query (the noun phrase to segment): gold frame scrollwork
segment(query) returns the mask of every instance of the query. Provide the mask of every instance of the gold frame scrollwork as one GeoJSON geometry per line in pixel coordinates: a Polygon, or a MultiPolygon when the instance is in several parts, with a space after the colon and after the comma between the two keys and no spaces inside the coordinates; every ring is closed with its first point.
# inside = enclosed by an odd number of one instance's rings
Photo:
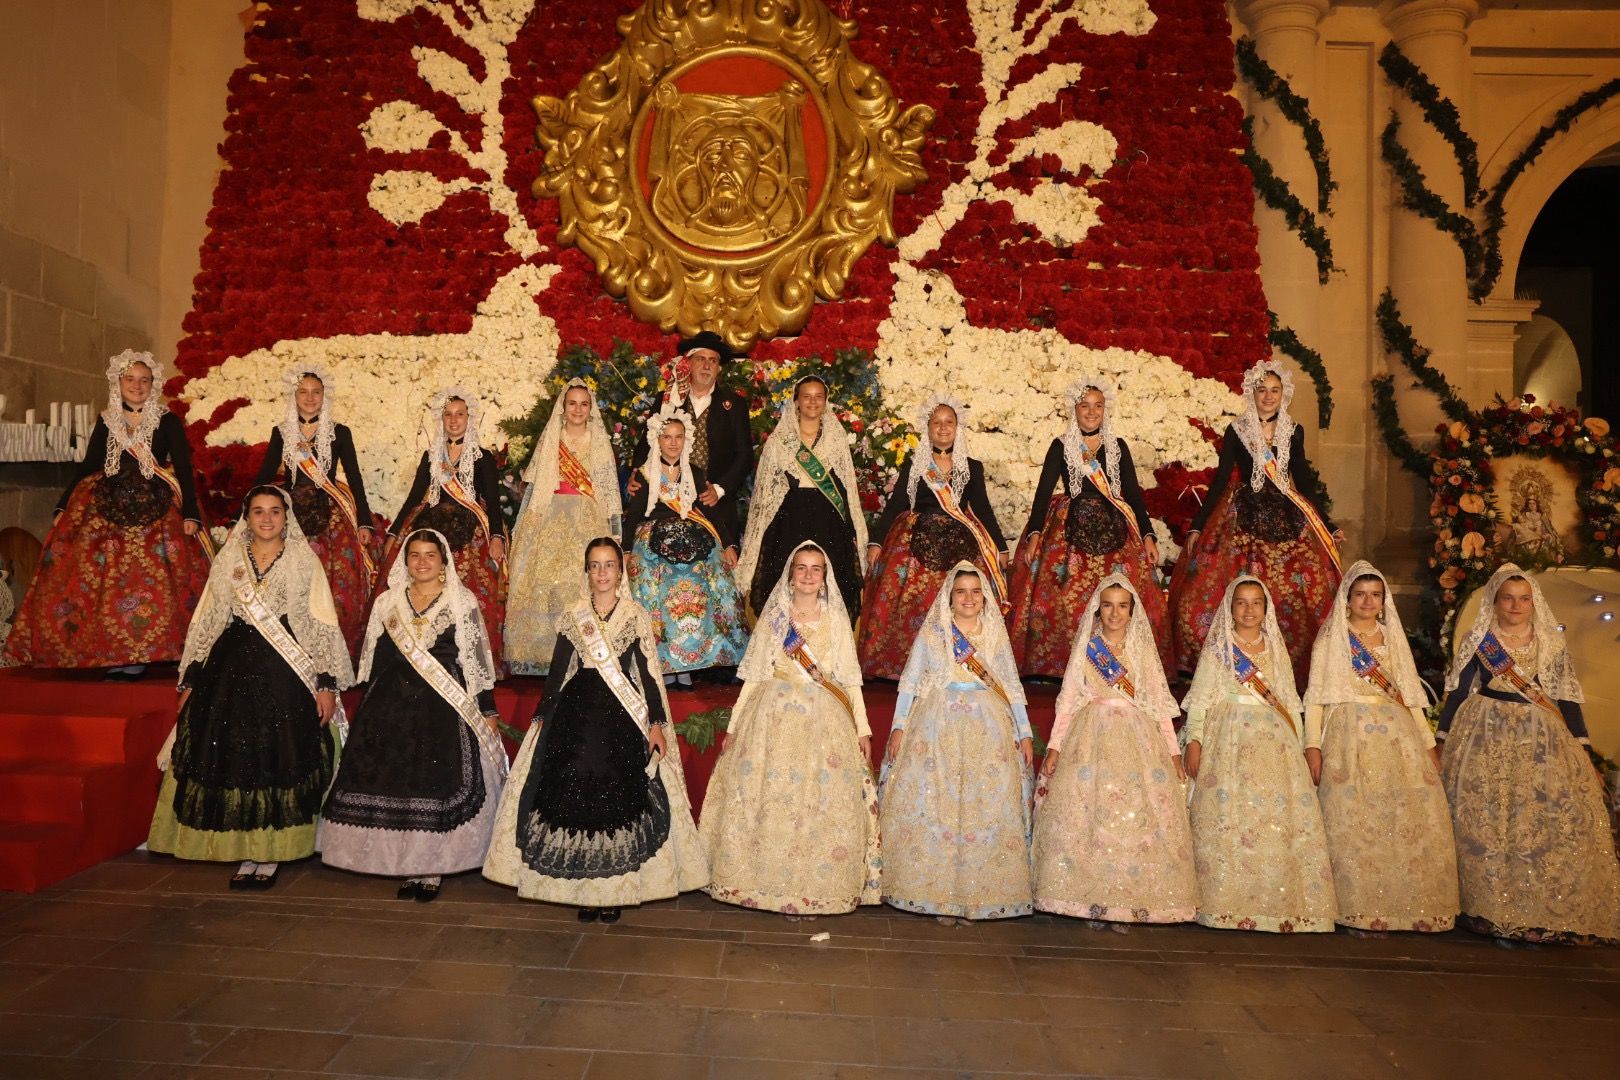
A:
{"type": "Polygon", "coordinates": [[[669,332],[717,331],[735,348],[803,329],[816,301],[840,298],[853,265],[875,239],[894,244],[893,199],[926,180],[920,147],[935,114],[927,105],[902,106],[879,71],[854,57],[848,46],[857,26],[834,16],[820,0],[651,0],[619,19],[620,47],[594,66],[565,98],[534,97],[538,142],[545,152],[544,169],[532,186],[535,197],[559,199],[559,242],[575,244],[593,260],[605,290],[626,300],[632,314],[669,332]],[[801,80],[819,112],[828,140],[825,177],[804,218],[782,238],[739,252],[700,251],[682,242],[657,220],[642,195],[636,158],[650,103],[659,86],[708,61],[734,55],[767,60],[801,80]]]}

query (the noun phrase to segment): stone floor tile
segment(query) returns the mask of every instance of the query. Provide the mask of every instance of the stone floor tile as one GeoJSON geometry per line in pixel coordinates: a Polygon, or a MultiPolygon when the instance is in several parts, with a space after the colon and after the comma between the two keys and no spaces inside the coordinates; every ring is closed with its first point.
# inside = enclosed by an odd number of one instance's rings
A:
{"type": "Polygon", "coordinates": [[[373,989],[403,986],[422,965],[419,961],[372,957],[313,955],[306,953],[292,953],[287,955],[304,960],[305,964],[296,977],[298,981],[344,986],[352,986],[373,989]]]}
{"type": "Polygon", "coordinates": [[[28,932],[12,938],[0,947],[0,962],[15,963],[34,963],[57,967],[88,963],[116,946],[117,941],[91,937],[66,937],[28,932]]]}
{"type": "Polygon", "coordinates": [[[1218,1036],[1227,1067],[1244,1080],[1296,1080],[1307,1075],[1314,1080],[1393,1080],[1401,1075],[1387,1054],[1378,1049],[1373,1038],[1320,1035],[1249,1034],[1231,1033],[1218,1036]]]}
{"type": "Polygon", "coordinates": [[[7,1047],[0,1050],[0,1076],[10,1080],[138,1080],[153,1080],[165,1074],[153,1074],[151,1064],[135,1062],[114,1062],[75,1058],[39,1057],[7,1053],[7,1047]]]}
{"type": "Polygon", "coordinates": [[[1136,961],[1099,961],[1019,957],[1008,961],[1018,981],[1008,992],[1021,991],[1038,996],[1059,996],[1129,998],[1168,1000],[1173,997],[1168,980],[1175,969],[1174,965],[1136,961]]]}
{"type": "Polygon", "coordinates": [[[718,942],[653,939],[602,935],[584,937],[566,965],[572,969],[635,972],[702,977],[713,977],[717,975],[724,945],[718,942]]]}
{"type": "Polygon", "coordinates": [[[818,945],[770,945],[741,943],[725,945],[718,974],[725,979],[776,981],[804,980],[822,984],[857,986],[870,985],[868,954],[864,949],[818,945]]]}
{"type": "Polygon", "coordinates": [[[913,952],[874,951],[868,956],[871,985],[879,987],[958,989],[969,986],[983,992],[1018,993],[1020,988],[1010,957],[943,953],[925,950],[913,952]]]}
{"type": "Polygon", "coordinates": [[[349,1040],[351,1036],[334,1033],[300,1032],[294,1035],[285,1030],[258,1028],[237,1028],[203,1059],[204,1064],[221,1067],[305,1070],[318,1070],[324,1067],[349,1040]]]}
{"type": "Polygon", "coordinates": [[[225,982],[216,976],[187,973],[131,971],[90,968],[66,968],[50,976],[30,992],[26,1005],[29,1010],[42,1013],[154,1020],[176,1019],[193,1004],[213,996],[225,982]]]}
{"type": "Polygon", "coordinates": [[[546,999],[595,1000],[604,1001],[615,999],[627,976],[619,972],[586,971],[556,968],[520,968],[513,982],[505,992],[510,996],[546,999]]]}
{"type": "Polygon", "coordinates": [[[1151,1027],[1169,1030],[1191,1030],[1207,1032],[1257,1032],[1262,1029],[1252,1014],[1243,1006],[1229,1003],[1186,1001],[1151,1001],[1089,997],[1049,997],[1037,999],[1025,999],[1041,1006],[1045,1014],[1045,1022],[1060,1027],[1108,1027],[1112,1028],[1151,1027]]]}
{"type": "Polygon", "coordinates": [[[737,1010],[772,1011],[806,1013],[833,1013],[834,987],[798,982],[719,982],[715,983],[724,989],[724,1007],[737,1010]]]}
{"type": "Polygon", "coordinates": [[[768,1056],[773,1060],[865,1064],[877,1064],[876,1022],[868,1018],[848,1016],[812,1016],[747,1012],[735,1010],[710,1010],[703,1029],[703,1051],[713,1057],[768,1056]]]}
{"type": "Polygon", "coordinates": [[[960,1069],[979,1072],[1059,1072],[1039,1025],[977,1020],[947,1020],[886,1018],[876,1023],[880,1063],[887,1066],[960,1069]]]}
{"type": "Polygon", "coordinates": [[[521,967],[564,967],[580,939],[580,935],[539,929],[513,929],[470,926],[445,926],[437,932],[430,947],[423,955],[423,959],[490,964],[509,964],[521,967]]]}
{"type": "Polygon", "coordinates": [[[665,1004],[695,1007],[724,1006],[728,982],[718,979],[707,979],[637,973],[625,974],[614,999],[649,1004],[665,1004]]]}
{"type": "MultiPolygon", "coordinates": [[[[589,1052],[545,1048],[477,1045],[472,1047],[468,1056],[456,1072],[444,1074],[456,1080],[581,1080],[592,1056],[589,1052]]],[[[655,1074],[648,1074],[644,1080],[655,1080],[655,1074]]]]}
{"type": "Polygon", "coordinates": [[[699,1056],[686,1056],[597,1052],[592,1055],[584,1080],[708,1080],[710,1073],[710,1059],[699,1056]]]}
{"type": "Polygon", "coordinates": [[[338,956],[356,956],[419,960],[427,955],[442,927],[406,922],[323,919],[303,920],[288,930],[278,947],[289,951],[338,956]]]}
{"type": "Polygon", "coordinates": [[[472,1047],[466,1043],[416,1039],[357,1036],[348,1041],[326,1066],[326,1071],[342,1074],[434,1080],[450,1074],[464,1062],[472,1047]]]}
{"type": "Polygon", "coordinates": [[[187,1021],[245,1027],[282,1028],[301,1031],[340,1032],[349,1027],[380,991],[357,987],[326,986],[302,982],[279,982],[250,979],[230,979],[191,1008],[184,1017],[187,1021]]]}
{"type": "Polygon", "coordinates": [[[0,1048],[9,1053],[63,1056],[71,1054],[95,1037],[110,1028],[114,1022],[105,1018],[89,1016],[58,1016],[0,1013],[0,1048]]]}
{"type": "Polygon", "coordinates": [[[866,1016],[877,1018],[905,1017],[922,1018],[939,1018],[945,1015],[941,991],[837,986],[833,987],[834,1011],[841,1015],[866,1016]]]}
{"type": "Polygon", "coordinates": [[[344,1030],[357,1034],[503,1044],[523,1043],[520,1035],[542,1007],[543,1002],[515,996],[425,990],[399,989],[381,991],[344,1030]]]}
{"type": "Polygon", "coordinates": [[[116,1022],[80,1049],[76,1056],[112,1060],[180,1064],[200,1062],[233,1031],[229,1027],[181,1023],[124,1020],[116,1022]]]}
{"type": "Polygon", "coordinates": [[[1135,1028],[1068,1028],[1047,1026],[1044,1036],[1052,1050],[1052,1060],[1060,1073],[1092,1076],[1161,1078],[1166,1077],[1197,1077],[1203,1080],[1227,1080],[1241,1076],[1227,1066],[1219,1036],[1213,1033],[1135,1028]]]}
{"type": "Polygon", "coordinates": [[[147,971],[164,971],[227,975],[250,975],[271,979],[294,978],[308,966],[308,957],[274,950],[213,945],[133,940],[115,942],[90,962],[89,966],[147,971]]]}
{"type": "Polygon", "coordinates": [[[1370,1036],[1373,1032],[1359,1020],[1351,1010],[1323,1006],[1268,1003],[1255,1003],[1245,1007],[1265,1032],[1278,1034],[1370,1036]]]}
{"type": "Polygon", "coordinates": [[[482,993],[505,993],[517,979],[520,968],[508,963],[468,962],[448,960],[426,960],[410,966],[409,972],[400,985],[415,989],[430,989],[482,993]]]}
{"type": "Polygon", "coordinates": [[[704,1009],[665,1005],[653,1006],[627,1002],[600,1003],[551,1001],[542,1003],[511,1041],[529,1045],[581,1050],[686,1055],[699,1053],[702,1045],[704,1009]]]}

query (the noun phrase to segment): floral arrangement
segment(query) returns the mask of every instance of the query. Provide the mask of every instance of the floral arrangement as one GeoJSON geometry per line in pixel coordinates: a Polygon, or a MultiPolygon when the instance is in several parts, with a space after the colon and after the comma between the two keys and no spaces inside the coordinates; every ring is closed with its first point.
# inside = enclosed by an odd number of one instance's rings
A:
{"type": "MultiPolygon", "coordinates": [[[[876,245],[850,268],[842,300],[818,305],[801,335],[757,346],[751,392],[763,410],[802,365],[871,363],[880,411],[849,395],[844,418],[862,445],[864,506],[881,498],[879,480],[904,449],[889,409],[907,415],[936,388],[971,399],[994,505],[1010,522],[1023,518],[1048,442],[1064,428],[1060,394],[1077,369],[1100,370],[1122,383],[1115,427],[1130,443],[1154,514],[1184,525],[1216,457],[1214,441],[1241,404],[1235,391],[1244,368],[1271,352],[1237,100],[1231,27],[1223,0],[832,0],[833,11],[855,24],[854,52],[883,73],[903,100],[931,106],[937,115],[922,153],[929,180],[895,202],[892,246],[876,245]]],[[[531,98],[565,95],[619,39],[614,23],[640,0],[486,0],[452,4],[415,0],[294,0],[254,6],[243,66],[230,81],[222,168],[171,393],[190,427],[208,499],[224,506],[244,490],[282,405],[273,392],[280,372],[303,357],[342,374],[335,416],[354,431],[372,502],[386,514],[397,509],[421,448],[422,406],[441,385],[466,382],[483,398],[487,446],[500,421],[523,418],[547,392],[567,341],[609,358],[622,340],[635,358],[668,355],[669,340],[603,292],[588,256],[559,239],[557,206],[529,193],[542,164],[531,98]]]]}

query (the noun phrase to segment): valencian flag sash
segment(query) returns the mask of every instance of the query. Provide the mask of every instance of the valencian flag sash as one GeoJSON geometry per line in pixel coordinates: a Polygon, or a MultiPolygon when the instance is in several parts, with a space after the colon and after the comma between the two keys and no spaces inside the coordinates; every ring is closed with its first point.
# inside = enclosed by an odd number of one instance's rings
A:
{"type": "Polygon", "coordinates": [[[935,465],[931,462],[924,474],[924,479],[945,513],[966,527],[974,539],[1001,609],[1005,613],[1009,606],[1007,582],[1000,566],[1000,555],[986,529],[975,517],[960,507],[948,479],[940,473],[935,465]]]}
{"type": "Polygon", "coordinates": [[[852,701],[844,689],[824,673],[805,639],[790,618],[788,630],[781,645],[787,656],[795,661],[818,686],[834,698],[843,709],[853,725],[856,721],[852,701]]]}
{"type": "Polygon", "coordinates": [[[1258,667],[1251,658],[1236,645],[1232,644],[1231,648],[1234,670],[1240,683],[1252,693],[1276,711],[1287,723],[1291,731],[1298,735],[1298,730],[1294,718],[1266,683],[1258,667]]]}
{"type": "MultiPolygon", "coordinates": [[[[491,531],[489,518],[484,508],[475,497],[463,488],[457,475],[453,472],[441,481],[441,490],[449,495],[457,502],[473,514],[483,532],[487,542],[495,538],[495,534],[491,531]]],[[[506,566],[504,559],[499,562],[501,574],[506,573],[506,566]]]]}
{"type": "Polygon", "coordinates": [[[1268,444],[1262,448],[1264,473],[1282,493],[1300,510],[1309,529],[1321,545],[1338,572],[1342,575],[1343,569],[1338,547],[1316,510],[1291,484],[1282,484],[1275,453],[1272,447],[1268,444]]]}
{"type": "MultiPolygon", "coordinates": [[[[150,463],[154,475],[162,479],[172,490],[178,507],[184,505],[184,495],[177,476],[173,470],[156,462],[149,445],[144,443],[137,446],[125,446],[124,452],[128,453],[144,466],[150,463]]],[[[212,561],[217,556],[217,549],[205,522],[199,522],[198,532],[195,537],[208,559],[212,561]]]]}
{"type": "Polygon", "coordinates": [[[361,525],[357,516],[357,506],[349,487],[330,478],[319,466],[318,460],[306,449],[300,449],[297,468],[309,480],[327,494],[338,507],[351,528],[369,581],[375,574],[376,568],[367,545],[359,532],[361,525]]]}
{"type": "Polygon", "coordinates": [[[996,695],[1011,709],[1012,705],[1008,694],[1000,682],[976,655],[976,648],[959,627],[953,622],[951,626],[952,630],[952,657],[954,662],[963,666],[996,695]]]}
{"type": "Polygon", "coordinates": [[[1115,656],[1100,634],[1095,634],[1087,644],[1086,655],[1093,668],[1109,687],[1121,690],[1128,699],[1135,700],[1136,692],[1125,665],[1115,656]]]}
{"type": "Polygon", "coordinates": [[[834,483],[831,475],[819,458],[807,447],[800,443],[795,455],[796,460],[815,484],[817,488],[832,504],[842,518],[849,521],[849,508],[847,502],[834,483]]]}
{"type": "Polygon", "coordinates": [[[1382,669],[1376,656],[1354,631],[1350,630],[1348,634],[1352,666],[1356,675],[1371,683],[1401,706],[1407,706],[1399,689],[1382,669]]]}
{"type": "Polygon", "coordinates": [[[573,452],[559,439],[558,445],[559,455],[559,478],[570,485],[581,494],[595,499],[594,484],[588,471],[573,452]]]}
{"type": "Polygon", "coordinates": [[[1492,675],[1506,681],[1527,701],[1546,709],[1562,720],[1562,713],[1556,704],[1537,686],[1520,673],[1510,653],[1492,631],[1487,631],[1476,650],[1476,654],[1492,675]]]}
{"type": "Polygon", "coordinates": [[[1122,497],[1111,490],[1106,473],[1099,455],[1082,452],[1082,466],[1086,476],[1110,504],[1125,518],[1132,538],[1140,543],[1141,535],[1135,514],[1122,497]]]}

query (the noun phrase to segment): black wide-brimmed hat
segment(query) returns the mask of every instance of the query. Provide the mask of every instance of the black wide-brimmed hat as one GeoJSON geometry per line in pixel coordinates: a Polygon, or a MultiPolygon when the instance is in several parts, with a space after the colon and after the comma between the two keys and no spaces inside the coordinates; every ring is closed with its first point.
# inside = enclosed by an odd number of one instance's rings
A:
{"type": "Polygon", "coordinates": [[[718,333],[705,330],[695,335],[681,340],[677,348],[678,355],[684,356],[693,349],[705,349],[713,351],[719,356],[722,365],[726,365],[737,358],[734,351],[718,333]]]}

